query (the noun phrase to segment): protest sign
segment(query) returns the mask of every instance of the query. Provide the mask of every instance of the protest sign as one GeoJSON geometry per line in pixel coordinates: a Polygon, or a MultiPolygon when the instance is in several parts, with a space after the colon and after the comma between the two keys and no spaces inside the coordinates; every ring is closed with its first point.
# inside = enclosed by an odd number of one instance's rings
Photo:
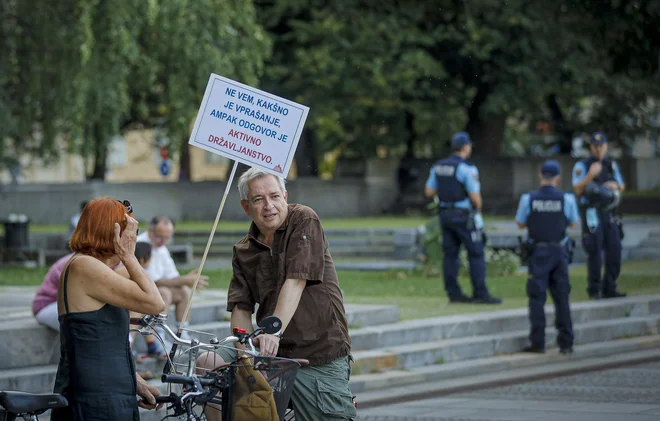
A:
{"type": "Polygon", "coordinates": [[[251,87],[215,74],[211,74],[190,138],[189,144],[263,170],[273,174],[286,178],[309,111],[308,107],[251,87]]]}

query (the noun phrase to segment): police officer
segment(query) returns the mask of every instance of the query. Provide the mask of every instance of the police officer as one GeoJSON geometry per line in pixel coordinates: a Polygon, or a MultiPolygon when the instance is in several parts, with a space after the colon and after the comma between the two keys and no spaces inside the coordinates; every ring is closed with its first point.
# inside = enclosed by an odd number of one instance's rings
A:
{"type": "Polygon", "coordinates": [[[483,219],[481,213],[482,201],[478,171],[476,167],[467,161],[472,151],[471,137],[465,132],[458,132],[453,136],[451,144],[454,153],[446,159],[439,160],[431,169],[425,188],[425,195],[436,200],[438,204],[444,254],[443,263],[443,274],[446,292],[451,303],[500,304],[502,300],[489,294],[485,281],[486,269],[484,252],[483,219]],[[473,293],[472,297],[466,296],[458,285],[459,259],[459,252],[461,244],[465,245],[468,254],[473,293]]]}
{"type": "Polygon", "coordinates": [[[523,349],[524,352],[545,353],[545,331],[546,323],[544,309],[546,301],[546,292],[549,287],[555,307],[555,325],[558,331],[557,341],[562,354],[572,353],[573,333],[569,302],[570,284],[568,268],[569,264],[569,252],[567,248],[571,240],[566,235],[567,226],[575,227],[579,218],[577,205],[573,195],[559,191],[556,187],[560,178],[560,166],[557,161],[549,160],[543,164],[540,175],[541,183],[539,190],[521,195],[516,216],[517,226],[522,229],[527,227],[528,231],[527,247],[531,248],[528,265],[528,273],[527,292],[529,300],[529,316],[531,328],[529,338],[530,344],[523,349]]]}
{"type": "Polygon", "coordinates": [[[591,299],[623,297],[627,295],[617,291],[617,279],[620,273],[621,264],[622,234],[621,221],[617,219],[613,209],[604,208],[598,204],[598,187],[603,187],[618,194],[624,191],[624,181],[616,162],[607,156],[608,142],[604,133],[597,132],[592,135],[590,144],[591,156],[576,163],[573,169],[573,186],[575,194],[579,197],[580,215],[582,222],[582,239],[584,248],[588,256],[587,262],[588,270],[588,294],[591,299]],[[605,273],[601,283],[601,272],[603,264],[603,251],[605,259],[605,273]],[[596,196],[587,194],[596,188],[596,196]]]}

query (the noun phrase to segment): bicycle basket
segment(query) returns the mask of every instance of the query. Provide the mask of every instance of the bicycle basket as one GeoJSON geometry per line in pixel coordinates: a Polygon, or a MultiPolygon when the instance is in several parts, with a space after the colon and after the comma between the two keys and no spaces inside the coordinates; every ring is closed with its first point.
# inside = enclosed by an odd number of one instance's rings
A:
{"type": "Polygon", "coordinates": [[[242,356],[232,365],[235,375],[235,380],[232,392],[232,421],[275,421],[284,420],[284,415],[291,397],[296,376],[300,365],[295,361],[287,359],[274,357],[254,357],[242,356]]]}

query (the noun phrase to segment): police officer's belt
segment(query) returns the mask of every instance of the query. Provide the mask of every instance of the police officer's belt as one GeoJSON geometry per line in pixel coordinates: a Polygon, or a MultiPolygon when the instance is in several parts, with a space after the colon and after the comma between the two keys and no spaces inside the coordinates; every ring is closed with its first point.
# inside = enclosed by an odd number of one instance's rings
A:
{"type": "Polygon", "coordinates": [[[531,244],[535,247],[546,247],[559,246],[563,246],[567,244],[568,240],[564,238],[564,240],[557,242],[534,242],[531,244]]]}
{"type": "Polygon", "coordinates": [[[439,207],[439,211],[454,211],[468,213],[471,211],[469,209],[456,207],[454,204],[444,205],[444,204],[440,206],[439,207]]]}

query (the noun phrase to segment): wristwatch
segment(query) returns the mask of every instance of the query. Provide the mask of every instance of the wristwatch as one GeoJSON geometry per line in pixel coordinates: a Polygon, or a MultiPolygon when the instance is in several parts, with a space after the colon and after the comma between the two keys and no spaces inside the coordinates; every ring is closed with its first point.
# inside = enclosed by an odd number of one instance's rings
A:
{"type": "Polygon", "coordinates": [[[280,331],[272,335],[276,336],[281,339],[283,337],[283,333],[280,329],[280,331]]]}

